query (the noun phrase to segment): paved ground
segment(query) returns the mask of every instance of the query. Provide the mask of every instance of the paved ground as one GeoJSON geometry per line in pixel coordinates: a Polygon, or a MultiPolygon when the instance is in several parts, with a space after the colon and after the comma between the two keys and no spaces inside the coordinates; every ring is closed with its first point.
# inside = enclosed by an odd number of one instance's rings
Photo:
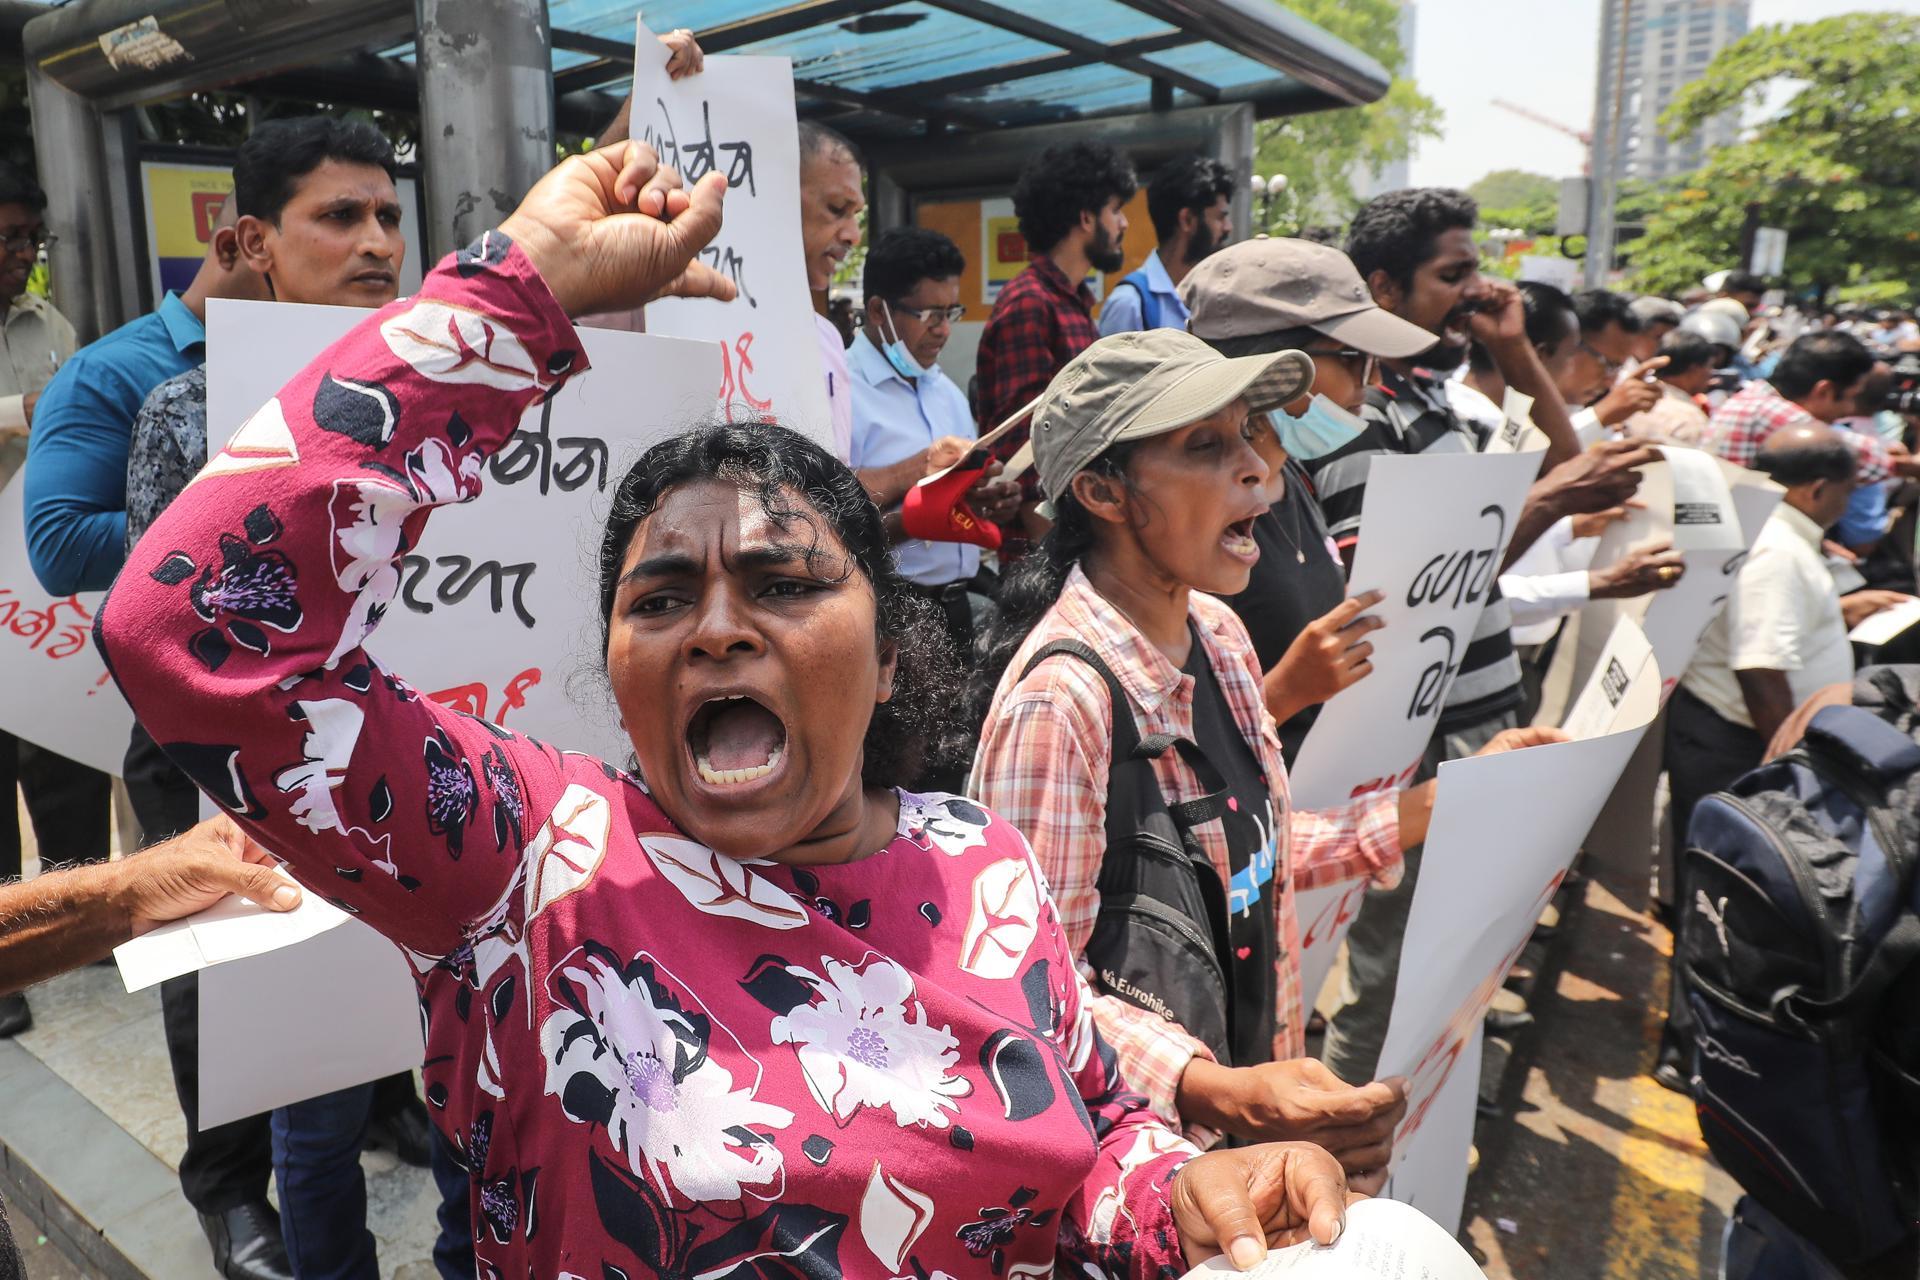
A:
{"type": "Polygon", "coordinates": [[[1465,1231],[1491,1280],[1709,1280],[1717,1275],[1721,1230],[1739,1190],[1705,1154],[1689,1100],[1660,1088],[1649,1076],[1665,1003],[1670,936],[1665,929],[1625,904],[1645,896],[1595,870],[1580,907],[1569,913],[1532,1007],[1538,1020],[1516,1047],[1518,1058],[1504,1081],[1500,1117],[1482,1119],[1476,1135],[1482,1166],[1469,1185],[1465,1231]]]}
{"type": "MultiPolygon", "coordinates": [[[[172,1169],[177,1168],[187,1138],[167,1063],[158,989],[127,994],[116,967],[92,965],[32,989],[35,1029],[15,1040],[172,1169]]],[[[385,1152],[362,1156],[368,1183],[370,1227],[376,1236],[383,1280],[434,1280],[431,1260],[437,1194],[427,1170],[409,1168],[385,1152]]],[[[31,1280],[74,1280],[85,1275],[50,1245],[43,1245],[32,1222],[16,1224],[31,1280]]],[[[22,804],[20,818],[27,875],[39,870],[29,820],[22,804]]],[[[198,1223],[185,1213],[176,1228],[198,1238],[198,1223]]],[[[188,1275],[163,1280],[199,1280],[188,1275]]]]}

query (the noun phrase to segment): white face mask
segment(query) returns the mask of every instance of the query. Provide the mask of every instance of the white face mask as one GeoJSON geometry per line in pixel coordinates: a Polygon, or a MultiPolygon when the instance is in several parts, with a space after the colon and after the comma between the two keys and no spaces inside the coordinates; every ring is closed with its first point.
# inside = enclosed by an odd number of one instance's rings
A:
{"type": "Polygon", "coordinates": [[[1282,446],[1290,456],[1303,462],[1313,460],[1335,452],[1358,436],[1365,428],[1364,420],[1319,393],[1315,393],[1304,413],[1296,419],[1280,408],[1268,415],[1282,446]]]}
{"type": "Polygon", "coordinates": [[[881,304],[888,328],[894,335],[881,346],[882,353],[897,373],[911,382],[931,372],[928,367],[920,364],[913,356],[902,339],[898,335],[889,305],[882,299],[881,304]]]}

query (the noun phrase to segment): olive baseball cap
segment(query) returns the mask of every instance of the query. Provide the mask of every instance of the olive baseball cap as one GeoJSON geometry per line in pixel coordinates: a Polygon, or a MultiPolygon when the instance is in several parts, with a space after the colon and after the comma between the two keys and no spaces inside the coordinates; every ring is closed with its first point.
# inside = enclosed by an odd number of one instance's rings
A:
{"type": "Polygon", "coordinates": [[[1311,328],[1365,353],[1388,359],[1408,359],[1434,348],[1437,335],[1379,308],[1348,255],[1336,248],[1299,239],[1262,236],[1237,243],[1208,256],[1188,273],[1179,287],[1179,295],[1190,311],[1189,331],[1205,339],[1248,337],[1300,328],[1311,328]]]}
{"type": "Polygon", "coordinates": [[[1294,401],[1311,386],[1315,371],[1310,357],[1292,350],[1229,359],[1192,335],[1175,329],[1161,328],[1113,335],[1095,342],[1056,373],[1032,414],[1029,440],[1008,468],[1016,473],[1028,459],[1035,466],[1042,491],[1049,500],[1063,496],[1075,476],[1115,443],[1169,433],[1213,414],[1243,398],[1254,413],[1294,401]]]}

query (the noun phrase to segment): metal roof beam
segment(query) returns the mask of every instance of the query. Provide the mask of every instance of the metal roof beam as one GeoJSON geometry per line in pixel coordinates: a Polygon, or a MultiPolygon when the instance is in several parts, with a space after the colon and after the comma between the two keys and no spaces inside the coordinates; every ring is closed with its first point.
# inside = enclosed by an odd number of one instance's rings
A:
{"type": "Polygon", "coordinates": [[[988,130],[1002,127],[1002,121],[971,109],[956,107],[927,100],[916,93],[901,93],[889,91],[857,91],[826,83],[796,78],[794,82],[795,93],[838,104],[908,119],[927,121],[931,126],[942,122],[972,129],[988,130]]]}
{"type": "MultiPolygon", "coordinates": [[[[1066,52],[915,83],[912,87],[915,92],[933,97],[943,96],[1079,68],[1101,62],[1102,58],[1086,53],[1066,52]]],[[[1159,52],[1196,43],[1200,38],[1184,31],[1175,31],[1123,41],[1107,47],[1109,53],[1129,56],[1159,52]]]]}
{"type": "MultiPolygon", "coordinates": [[[[1123,53],[1102,41],[1051,25],[986,0],[926,0],[931,6],[1016,34],[1086,56],[1090,61],[1107,63],[1151,80],[1160,79],[1211,104],[1220,99],[1222,90],[1211,83],[1138,55],[1123,53]]],[[[1189,25],[1175,22],[1183,29],[1191,29],[1189,25]]]]}
{"type": "MultiPolygon", "coordinates": [[[[896,4],[900,0],[802,0],[770,12],[697,31],[696,37],[704,53],[723,53],[765,40],[853,18],[896,4]]],[[[556,29],[551,33],[554,48],[593,55],[594,60],[555,73],[556,92],[563,93],[616,80],[630,74],[633,52],[631,45],[607,37],[556,29]]]]}
{"type": "Polygon", "coordinates": [[[1262,63],[1324,93],[1342,105],[1361,105],[1378,100],[1386,94],[1392,76],[1379,62],[1271,0],[1119,0],[1131,8],[1262,63]]]}

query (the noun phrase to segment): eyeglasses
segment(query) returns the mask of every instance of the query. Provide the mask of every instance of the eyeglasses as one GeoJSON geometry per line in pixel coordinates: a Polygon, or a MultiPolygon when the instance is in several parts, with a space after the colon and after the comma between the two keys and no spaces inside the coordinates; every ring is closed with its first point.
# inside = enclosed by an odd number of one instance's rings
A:
{"type": "Polygon", "coordinates": [[[949,324],[957,322],[964,316],[966,309],[963,303],[944,307],[911,308],[895,303],[888,303],[889,307],[894,315],[911,317],[923,325],[931,326],[943,320],[949,324]]]}
{"type": "Polygon", "coordinates": [[[56,242],[57,238],[43,229],[23,234],[0,239],[0,250],[9,254],[38,253],[46,246],[56,242]]]}
{"type": "Polygon", "coordinates": [[[1350,348],[1303,348],[1305,354],[1329,358],[1339,361],[1362,385],[1372,386],[1377,380],[1378,370],[1378,356],[1350,348]]]}
{"type": "Polygon", "coordinates": [[[1608,375],[1617,375],[1624,366],[1622,362],[1610,358],[1595,348],[1583,338],[1578,343],[1578,348],[1600,364],[1608,375]]]}

